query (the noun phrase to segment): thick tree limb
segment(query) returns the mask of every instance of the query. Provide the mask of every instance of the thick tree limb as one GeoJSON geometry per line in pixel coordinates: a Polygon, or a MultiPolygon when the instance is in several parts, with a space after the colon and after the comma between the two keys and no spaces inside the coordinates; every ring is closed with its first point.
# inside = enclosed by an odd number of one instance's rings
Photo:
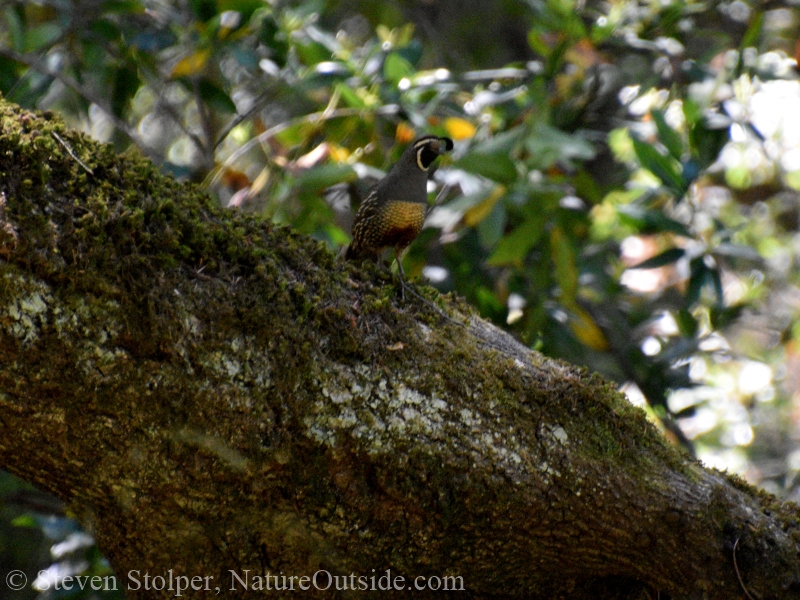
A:
{"type": "MultiPolygon", "coordinates": [[[[0,357],[0,465],[63,499],[94,533],[125,587],[137,570],[141,589],[126,592],[131,598],[175,597],[175,592],[141,590],[144,573],[211,577],[223,597],[243,595],[230,570],[251,583],[264,575],[311,576],[321,570],[373,582],[388,569],[413,587],[416,577],[463,577],[464,597],[559,597],[800,598],[797,510],[730,478],[703,468],[669,447],[643,414],[600,378],[530,352],[453,301],[438,300],[451,320],[413,298],[403,305],[381,275],[335,262],[329,252],[311,240],[218,209],[197,190],[162,177],[143,159],[118,156],[53,121],[0,103],[0,357]],[[94,174],[90,174],[52,137],[55,130],[94,174]]],[[[411,590],[412,598],[436,594],[411,590]]]]}

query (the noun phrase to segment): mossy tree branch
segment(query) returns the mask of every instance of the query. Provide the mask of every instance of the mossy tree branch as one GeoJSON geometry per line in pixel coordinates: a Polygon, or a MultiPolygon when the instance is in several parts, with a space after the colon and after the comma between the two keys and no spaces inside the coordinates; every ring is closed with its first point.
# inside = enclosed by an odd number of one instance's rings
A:
{"type": "MultiPolygon", "coordinates": [[[[628,597],[635,592],[686,597],[800,597],[797,512],[731,478],[704,469],[667,445],[645,416],[599,378],[528,351],[453,301],[436,298],[449,318],[414,298],[403,304],[381,274],[339,263],[317,242],[220,209],[195,187],[174,183],[137,156],[122,156],[67,129],[51,116],[33,114],[2,103],[0,113],[0,465],[64,500],[91,530],[121,578],[131,571],[211,576],[223,595],[234,597],[231,574],[312,576],[320,568],[337,575],[375,576],[390,569],[411,585],[416,576],[462,576],[467,597],[628,597]],[[81,164],[52,136],[55,130],[70,147],[81,164]]],[[[128,591],[129,597],[159,597],[158,592],[128,591]]]]}

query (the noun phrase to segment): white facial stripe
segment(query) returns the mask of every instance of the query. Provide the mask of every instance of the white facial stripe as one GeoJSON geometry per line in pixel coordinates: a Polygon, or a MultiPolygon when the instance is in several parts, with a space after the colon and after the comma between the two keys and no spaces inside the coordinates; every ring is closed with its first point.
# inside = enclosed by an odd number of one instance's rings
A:
{"type": "Polygon", "coordinates": [[[414,145],[415,149],[418,149],[428,144],[433,141],[438,139],[438,138],[434,136],[431,136],[420,139],[414,145]]]}
{"type": "Polygon", "coordinates": [[[428,171],[428,167],[424,166],[423,162],[422,161],[422,153],[424,150],[424,145],[423,147],[419,147],[417,148],[416,157],[416,161],[419,168],[424,171],[428,171]]]}

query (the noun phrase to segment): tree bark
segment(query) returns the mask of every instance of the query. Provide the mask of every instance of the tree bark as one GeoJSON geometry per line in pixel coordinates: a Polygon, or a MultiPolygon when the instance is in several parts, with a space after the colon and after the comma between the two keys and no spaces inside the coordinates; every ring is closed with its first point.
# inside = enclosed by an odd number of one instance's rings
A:
{"type": "Polygon", "coordinates": [[[275,597],[294,597],[304,586],[331,587],[319,597],[380,596],[387,580],[412,597],[437,596],[431,587],[463,588],[462,597],[533,598],[800,598],[800,569],[797,510],[729,476],[705,469],[670,446],[644,415],[600,377],[538,355],[472,314],[463,304],[425,289],[402,304],[392,281],[380,272],[338,262],[319,242],[219,208],[194,186],[175,183],[136,155],[121,156],[66,128],[56,119],[0,104],[0,466],[64,500],[96,537],[128,598],[176,598],[176,584],[201,585],[182,594],[240,597],[246,588],[293,586],[293,591],[271,591],[275,597]],[[173,589],[155,590],[160,575],[173,589]]]}

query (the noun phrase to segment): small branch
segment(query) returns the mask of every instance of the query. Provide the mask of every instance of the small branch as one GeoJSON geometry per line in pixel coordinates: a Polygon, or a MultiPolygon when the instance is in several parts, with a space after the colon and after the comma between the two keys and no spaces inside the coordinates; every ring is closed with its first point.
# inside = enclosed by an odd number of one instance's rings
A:
{"type": "Polygon", "coordinates": [[[198,80],[195,76],[192,80],[193,91],[195,103],[196,103],[205,140],[200,145],[200,149],[203,155],[203,159],[208,169],[212,168],[214,163],[212,146],[214,142],[214,134],[208,107],[203,100],[200,90],[198,80]]]}
{"type": "Polygon", "coordinates": [[[93,171],[82,161],[76,156],[71,148],[61,137],[57,132],[53,131],[52,134],[57,141],[62,145],[73,159],[90,174],[94,175],[93,171]]]}
{"type": "Polygon", "coordinates": [[[452,187],[450,184],[444,184],[438,193],[434,201],[428,208],[426,214],[426,218],[433,209],[443,204],[446,195],[452,187]]]}
{"type": "MultiPolygon", "coordinates": [[[[267,130],[247,142],[231,154],[222,165],[216,168],[213,176],[209,181],[207,188],[212,188],[217,182],[224,170],[249,151],[257,144],[262,144],[279,133],[293,126],[304,123],[316,124],[320,122],[343,117],[360,115],[365,113],[364,109],[349,108],[333,110],[327,109],[286,121],[267,130]]],[[[373,111],[378,115],[387,115],[396,114],[399,110],[398,105],[388,105],[373,111]]]]}
{"type": "Polygon", "coordinates": [[[164,163],[164,157],[155,149],[145,144],[135,131],[124,121],[115,115],[112,109],[106,104],[104,100],[82,84],[71,77],[59,71],[50,68],[41,61],[38,57],[22,54],[8,48],[0,47],[0,55],[26,65],[32,69],[57,80],[100,108],[112,122],[117,129],[121,131],[128,137],[152,159],[160,163],[164,163]]]}
{"type": "Polygon", "coordinates": [[[755,600],[753,597],[748,591],[743,582],[738,566],[736,558],[736,553],[739,541],[739,538],[737,538],[734,545],[733,552],[733,560],[736,574],[741,587],[745,594],[749,600],[755,600]]]}
{"type": "Polygon", "coordinates": [[[263,107],[263,104],[272,92],[272,87],[270,87],[262,92],[253,102],[251,107],[245,113],[237,113],[219,135],[217,139],[214,143],[213,149],[215,150],[219,145],[223,143],[232,130],[242,122],[247,119],[263,107]]]}

